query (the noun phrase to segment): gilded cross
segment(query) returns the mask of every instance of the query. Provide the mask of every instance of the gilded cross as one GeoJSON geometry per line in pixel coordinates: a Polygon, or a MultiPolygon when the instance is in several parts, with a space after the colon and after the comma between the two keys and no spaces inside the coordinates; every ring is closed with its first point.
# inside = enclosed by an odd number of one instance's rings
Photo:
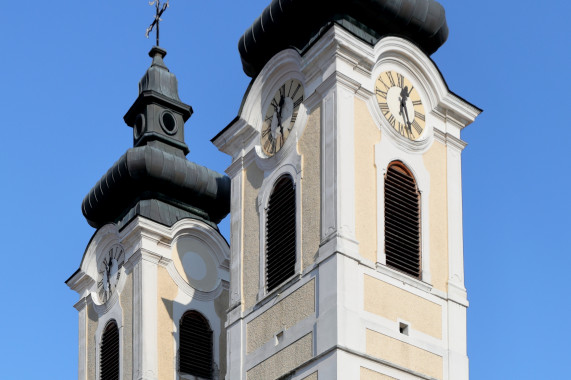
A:
{"type": "Polygon", "coordinates": [[[146,37],[148,38],[150,33],[156,25],[156,46],[159,46],[159,25],[162,20],[160,17],[163,13],[169,6],[169,0],[166,1],[161,8],[161,4],[160,0],[154,0],[149,2],[149,5],[155,5],[156,9],[156,13],[155,18],[151,25],[147,28],[146,33],[146,37]]]}

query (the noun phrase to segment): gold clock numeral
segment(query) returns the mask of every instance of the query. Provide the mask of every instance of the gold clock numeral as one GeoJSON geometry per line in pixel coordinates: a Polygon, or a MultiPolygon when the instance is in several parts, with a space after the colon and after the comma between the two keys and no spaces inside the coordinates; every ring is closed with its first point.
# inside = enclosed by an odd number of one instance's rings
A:
{"type": "Polygon", "coordinates": [[[388,121],[394,128],[396,124],[396,120],[394,116],[392,115],[390,115],[389,119],[388,117],[388,121]]]}
{"type": "Polygon", "coordinates": [[[415,119],[412,124],[413,128],[415,129],[419,136],[422,133],[423,129],[418,123],[415,119]]]}
{"type": "Polygon", "coordinates": [[[298,107],[299,107],[299,106],[303,101],[303,95],[302,95],[294,102],[293,107],[294,105],[294,109],[298,107]]]}
{"type": "Polygon", "coordinates": [[[385,92],[378,88],[376,88],[376,92],[378,96],[379,94],[382,98],[386,99],[387,95],[387,92],[385,92]]]}
{"type": "Polygon", "coordinates": [[[401,89],[404,88],[404,81],[405,79],[403,75],[399,73],[397,73],[398,88],[399,86],[401,89]]]}
{"type": "Polygon", "coordinates": [[[387,114],[385,113],[389,111],[389,109],[388,104],[384,103],[378,103],[381,110],[383,114],[387,114]]]}
{"type": "MultiPolygon", "coordinates": [[[[293,94],[291,94],[291,98],[294,98],[297,93],[301,87],[301,83],[300,85],[299,83],[295,90],[293,94]]],[[[292,82],[292,87],[293,85],[293,80],[292,82]]],[[[291,91],[291,88],[290,89],[291,91]]]]}
{"type": "Polygon", "coordinates": [[[388,78],[392,88],[393,87],[395,86],[395,82],[391,71],[389,71],[386,73],[388,78]]]}

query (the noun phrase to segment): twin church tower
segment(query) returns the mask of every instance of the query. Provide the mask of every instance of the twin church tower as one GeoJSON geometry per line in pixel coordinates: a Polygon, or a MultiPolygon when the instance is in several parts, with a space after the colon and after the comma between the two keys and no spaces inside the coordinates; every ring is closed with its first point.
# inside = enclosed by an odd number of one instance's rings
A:
{"type": "Polygon", "coordinates": [[[151,49],[152,64],[139,83],[139,95],[123,119],[133,130],[133,145],[86,195],[81,208],[89,224],[97,229],[87,247],[79,268],[66,283],[79,294],[79,379],[84,380],[395,380],[423,379],[460,380],[469,378],[466,338],[467,295],[464,285],[461,172],[462,130],[482,111],[451,92],[430,56],[445,42],[448,32],[443,7],[434,0],[273,0],[238,42],[244,71],[252,80],[237,117],[211,141],[233,159],[224,176],[188,160],[183,128],[193,109],[179,99],[177,80],[164,63],[166,52],[159,47],[151,49]],[[230,244],[223,238],[216,225],[230,213],[230,244]]]}

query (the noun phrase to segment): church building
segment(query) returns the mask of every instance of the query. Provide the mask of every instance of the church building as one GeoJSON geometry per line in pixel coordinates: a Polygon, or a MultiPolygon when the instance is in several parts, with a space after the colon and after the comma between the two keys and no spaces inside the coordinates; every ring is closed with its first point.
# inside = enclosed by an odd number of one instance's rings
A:
{"type": "Polygon", "coordinates": [[[194,111],[178,97],[178,82],[165,63],[166,51],[156,45],[150,50],[151,64],[139,83],[139,95],[123,119],[133,130],[133,145],[90,190],[82,204],[83,215],[95,230],[78,269],[66,283],[79,294],[79,351],[78,380],[406,380],[418,379],[463,380],[469,379],[466,333],[467,294],[464,284],[461,168],[462,132],[482,111],[451,91],[430,56],[445,43],[449,33],[443,7],[435,0],[273,0],[238,41],[243,70],[252,79],[236,118],[211,141],[233,160],[223,175],[188,160],[183,127],[194,111]],[[230,243],[225,240],[216,225],[230,214],[230,243]]]}

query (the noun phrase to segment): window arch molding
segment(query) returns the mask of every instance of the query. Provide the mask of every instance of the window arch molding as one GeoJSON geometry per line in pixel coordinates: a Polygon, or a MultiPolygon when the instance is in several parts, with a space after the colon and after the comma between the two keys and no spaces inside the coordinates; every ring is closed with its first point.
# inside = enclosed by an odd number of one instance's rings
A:
{"type": "Polygon", "coordinates": [[[218,362],[225,357],[225,353],[220,351],[221,349],[220,345],[221,337],[226,334],[215,306],[215,302],[198,302],[190,296],[183,292],[179,292],[173,305],[172,328],[174,338],[172,344],[174,354],[172,358],[172,362],[175,369],[175,380],[195,379],[192,376],[184,375],[179,372],[179,351],[181,337],[180,322],[185,314],[191,311],[201,314],[207,320],[212,333],[212,362],[213,369],[212,380],[219,380],[221,363],[218,362]]]}
{"type": "Polygon", "coordinates": [[[178,330],[177,349],[177,373],[181,380],[188,377],[192,379],[196,377],[202,379],[218,379],[215,357],[215,349],[214,344],[215,332],[213,331],[211,322],[204,314],[197,310],[193,309],[189,309],[184,312],[178,321],[177,332],[178,330]],[[202,355],[210,360],[207,364],[198,365],[192,363],[194,358],[202,355]],[[198,344],[189,345],[189,344],[198,342],[198,344]]]}
{"type": "Polygon", "coordinates": [[[122,353],[123,347],[123,331],[122,320],[117,318],[117,314],[114,307],[105,318],[99,320],[95,335],[95,339],[96,355],[95,364],[96,380],[102,380],[102,361],[101,363],[102,348],[104,335],[108,327],[112,324],[116,326],[118,337],[118,354],[119,370],[117,379],[123,379],[123,357],[122,353]]]}
{"type": "Polygon", "coordinates": [[[294,274],[290,278],[294,278],[301,273],[301,198],[301,184],[302,180],[301,171],[301,158],[298,154],[290,157],[290,162],[284,164],[280,167],[270,173],[263,181],[258,197],[258,210],[260,210],[259,231],[260,242],[259,273],[259,283],[258,300],[262,299],[276,290],[280,288],[279,284],[274,290],[268,291],[266,285],[266,269],[267,235],[266,231],[267,217],[267,212],[271,195],[276,184],[282,177],[287,175],[292,179],[295,190],[295,223],[296,227],[295,246],[295,257],[294,274]]]}
{"type": "Polygon", "coordinates": [[[430,175],[424,164],[422,155],[413,152],[405,151],[391,143],[388,139],[382,139],[375,147],[375,162],[377,170],[377,269],[405,282],[420,286],[423,282],[431,287],[430,252],[429,206],[430,192],[430,175]],[[387,267],[385,248],[385,214],[384,210],[385,196],[384,192],[386,175],[389,165],[394,162],[399,162],[407,168],[415,179],[420,198],[419,206],[420,212],[421,277],[417,279],[387,267]]]}
{"type": "MultiPolygon", "coordinates": [[[[104,331],[110,322],[114,321],[117,326],[119,334],[119,379],[123,379],[123,371],[124,359],[122,352],[124,346],[123,331],[123,311],[121,307],[120,302],[116,302],[108,311],[105,315],[99,317],[97,328],[95,332],[95,345],[96,349],[95,362],[95,375],[97,380],[101,380],[101,371],[100,350],[104,331]]],[[[88,302],[93,306],[97,306],[90,295],[88,302]]]]}

